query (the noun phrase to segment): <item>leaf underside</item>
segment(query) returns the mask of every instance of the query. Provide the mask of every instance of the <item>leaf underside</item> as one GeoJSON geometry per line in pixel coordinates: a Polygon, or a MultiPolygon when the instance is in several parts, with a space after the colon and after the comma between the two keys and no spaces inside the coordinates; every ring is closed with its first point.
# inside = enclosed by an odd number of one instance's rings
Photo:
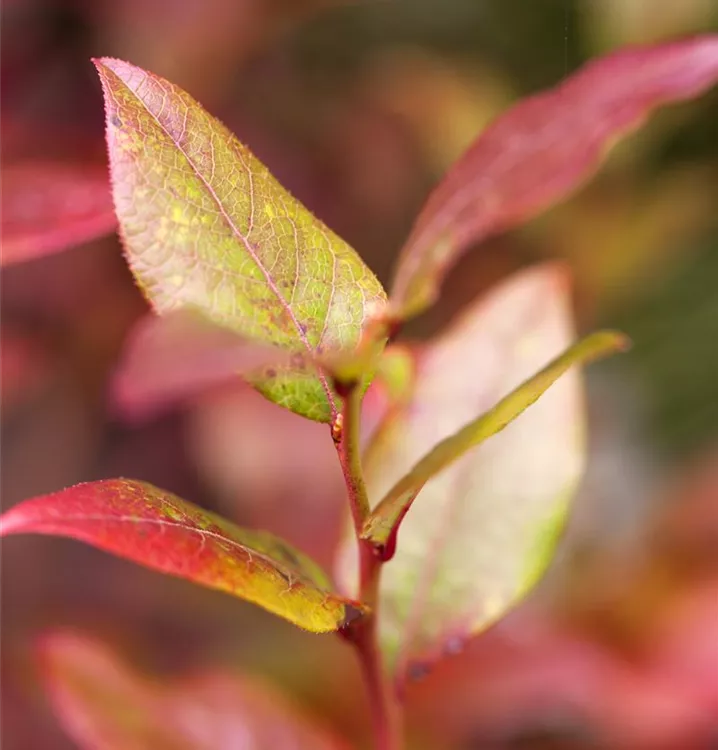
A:
{"type": "MultiPolygon", "coordinates": [[[[210,319],[251,339],[305,352],[309,359],[325,352],[353,349],[360,340],[364,324],[386,301],[381,285],[355,252],[291,196],[245,146],[180,88],[159,77],[119,60],[105,58],[95,61],[103,86],[114,200],[129,264],[145,295],[159,313],[190,306],[203,312],[210,319]]],[[[304,365],[300,358],[290,365],[263,370],[249,378],[263,394],[277,403],[311,419],[328,422],[337,414],[338,400],[324,375],[304,365]]]]}
{"type": "Polygon", "coordinates": [[[332,593],[326,576],[312,560],[269,533],[243,529],[170,493],[143,482],[121,478],[77,485],[68,489],[22,502],[0,517],[0,536],[23,533],[37,533],[73,538],[151,568],[252,602],[302,628],[316,633],[336,630],[359,613],[359,606],[332,593]]]}

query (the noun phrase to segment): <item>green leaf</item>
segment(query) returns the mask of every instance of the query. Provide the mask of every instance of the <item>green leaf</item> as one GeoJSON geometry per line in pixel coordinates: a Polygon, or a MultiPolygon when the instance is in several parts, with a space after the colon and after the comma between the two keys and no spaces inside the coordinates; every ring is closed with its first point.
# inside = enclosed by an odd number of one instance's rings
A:
{"type": "Polygon", "coordinates": [[[77,485],[61,491],[27,500],[9,510],[0,517],[0,536],[27,533],[48,534],[76,539],[163,573],[179,577],[247,600],[304,629],[314,632],[333,632],[360,613],[362,606],[333,594],[327,576],[314,561],[271,533],[243,529],[168,492],[141,481],[112,479],[77,485]]]}
{"type": "MultiPolygon", "coordinates": [[[[233,329],[251,339],[305,352],[309,360],[327,352],[354,349],[361,339],[364,325],[386,303],[382,286],[354,251],[291,196],[235,137],[186,93],[168,81],[122,61],[105,58],[95,61],[104,89],[114,201],[130,266],[144,293],[159,313],[188,306],[203,311],[210,320],[233,329]]],[[[265,369],[249,378],[263,394],[275,402],[309,418],[326,422],[335,418],[339,402],[325,375],[305,366],[300,357],[292,366],[265,369]]]]}
{"type": "Polygon", "coordinates": [[[538,373],[527,380],[501,400],[492,408],[437,445],[391,488],[367,520],[363,528],[362,537],[378,545],[386,545],[391,536],[397,532],[400,523],[416,497],[427,482],[440,472],[452,464],[469,450],[501,431],[537,400],[551,385],[573,365],[587,363],[627,348],[628,341],[624,334],[611,331],[602,331],[588,336],[568,349],[538,373]]]}
{"type": "MultiPolygon", "coordinates": [[[[525,399],[511,399],[499,410],[497,422],[471,423],[476,414],[485,413],[565,350],[574,338],[566,277],[562,267],[550,263],[516,274],[466,311],[440,338],[417,350],[412,392],[403,407],[388,412],[365,457],[365,472],[370,500],[378,520],[374,538],[385,539],[395,511],[407,507],[392,499],[377,510],[377,502],[418,465],[423,467],[406,488],[415,493],[415,479],[427,482],[400,526],[395,555],[383,570],[379,606],[382,648],[399,681],[415,665],[426,666],[496,620],[521,598],[547,565],[547,543],[562,527],[569,501],[584,464],[584,415],[578,372],[569,371],[538,400],[499,433],[457,458],[453,451],[492,431],[527,405],[525,399]],[[438,462],[420,465],[420,460],[446,439],[451,450],[438,448],[438,462]],[[448,464],[438,474],[430,475],[443,464],[448,464]],[[389,524],[382,526],[386,509],[389,524]]],[[[337,567],[342,590],[356,592],[356,543],[347,535],[337,567]]],[[[551,381],[557,373],[549,370],[541,377],[551,381]]],[[[612,347],[615,339],[609,334],[605,344],[612,347]]],[[[596,338],[581,345],[593,349],[596,338]]]]}

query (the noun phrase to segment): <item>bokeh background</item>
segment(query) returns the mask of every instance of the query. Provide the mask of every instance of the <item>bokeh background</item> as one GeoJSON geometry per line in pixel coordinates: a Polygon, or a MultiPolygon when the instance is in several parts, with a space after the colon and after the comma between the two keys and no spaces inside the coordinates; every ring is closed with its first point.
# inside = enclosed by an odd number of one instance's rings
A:
{"type": "MultiPolygon", "coordinates": [[[[537,591],[504,621],[408,690],[412,748],[716,748],[718,740],[718,90],[697,101],[661,112],[638,134],[618,147],[592,183],[534,222],[483,243],[451,273],[441,304],[411,325],[406,335],[420,339],[440,330],[465,303],[514,270],[546,258],[566,258],[574,271],[577,324],[581,332],[605,325],[623,328],[635,341],[633,352],[590,370],[587,381],[590,422],[590,467],[557,559],[537,591]]],[[[488,121],[518,97],[553,85],[588,59],[619,47],[718,29],[716,0],[35,0],[4,0],[2,12],[2,113],[3,219],[41,217],[49,197],[43,191],[14,202],[13,167],[53,160],[73,165],[104,164],[102,100],[90,56],[117,56],[177,82],[235,131],[293,193],[355,247],[386,284],[398,249],[430,188],[488,121]]],[[[146,307],[126,268],[115,235],[5,269],[2,280],[2,505],[81,481],[121,475],[145,479],[243,523],[282,533],[326,563],[342,512],[342,484],[326,429],[280,411],[240,384],[217,390],[142,423],[129,423],[108,406],[107,387],[123,341],[146,307]]],[[[102,637],[146,671],[168,675],[204,665],[270,678],[306,708],[360,743],[366,736],[365,701],[352,655],[335,639],[304,634],[241,602],[155,574],[69,541],[29,537],[2,544],[2,746],[8,750],[71,747],[41,692],[32,648],[36,636],[63,626],[102,637]]]]}

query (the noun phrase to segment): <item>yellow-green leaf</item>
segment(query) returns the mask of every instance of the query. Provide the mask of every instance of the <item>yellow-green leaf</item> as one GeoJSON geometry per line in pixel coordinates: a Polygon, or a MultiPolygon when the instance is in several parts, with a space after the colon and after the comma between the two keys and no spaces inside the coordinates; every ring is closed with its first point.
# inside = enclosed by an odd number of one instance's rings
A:
{"type": "MultiPolygon", "coordinates": [[[[114,201],[129,263],[144,293],[159,313],[188,306],[203,311],[210,319],[255,340],[305,352],[309,360],[328,351],[353,349],[360,341],[365,321],[385,303],[384,289],[354,251],[298,202],[276,180],[246,147],[183,90],[156,75],[119,60],[104,58],[95,62],[103,85],[114,201]]],[[[338,410],[337,397],[323,374],[297,360],[292,366],[265,369],[249,379],[271,400],[311,419],[330,422],[338,410]]]]}

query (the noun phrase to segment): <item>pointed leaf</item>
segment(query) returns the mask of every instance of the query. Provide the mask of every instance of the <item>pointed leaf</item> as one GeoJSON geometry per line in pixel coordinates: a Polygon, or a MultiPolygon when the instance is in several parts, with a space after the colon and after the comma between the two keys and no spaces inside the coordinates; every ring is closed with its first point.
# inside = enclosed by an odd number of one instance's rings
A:
{"type": "Polygon", "coordinates": [[[0,536],[21,533],[34,533],[63,536],[77,539],[150,568],[228,593],[256,604],[304,629],[316,632],[334,631],[358,613],[351,603],[331,593],[326,576],[312,560],[269,533],[242,529],[215,515],[145,482],[120,479],[81,484],[68,489],[22,502],[0,517],[0,536]]]}
{"type": "Polygon", "coordinates": [[[149,315],[142,319],[131,333],[112,383],[113,400],[125,416],[131,419],[149,416],[172,404],[202,393],[206,389],[229,381],[258,368],[284,365],[290,362],[290,352],[272,346],[245,339],[234,331],[211,323],[206,317],[190,309],[181,309],[162,316],[149,315]]]}
{"type": "MultiPolygon", "coordinates": [[[[488,625],[514,604],[543,570],[584,464],[583,419],[578,373],[569,371],[534,404],[489,441],[477,446],[428,481],[401,526],[395,555],[381,573],[380,626],[383,649],[400,680],[417,660],[429,662],[488,625]]],[[[374,505],[435,446],[467,425],[474,414],[485,412],[565,349],[573,338],[566,282],[562,267],[551,264],[519,273],[468,310],[445,334],[418,352],[413,391],[405,407],[390,413],[379,429],[364,460],[369,497],[374,505]]],[[[356,575],[355,543],[347,540],[338,568],[344,590],[354,592],[356,575]]]]}
{"type": "Polygon", "coordinates": [[[127,667],[105,645],[67,633],[55,633],[42,639],[39,651],[44,680],[55,712],[68,734],[84,750],[254,750],[340,750],[347,747],[322,727],[303,715],[280,694],[256,680],[218,673],[200,674],[172,684],[164,684],[150,680],[127,667]]]}
{"type": "MultiPolygon", "coordinates": [[[[381,285],[352,249],[311,214],[281,186],[247,148],[185,92],[161,78],[122,61],[104,58],[95,62],[104,88],[113,193],[129,263],[145,294],[160,314],[186,305],[199,309],[215,322],[229,327],[250,338],[305,352],[311,358],[319,352],[352,348],[359,343],[364,322],[386,299],[381,285]]],[[[255,384],[269,399],[312,419],[329,422],[337,413],[337,398],[323,374],[299,366],[257,378],[255,384]]]]}
{"type": "Polygon", "coordinates": [[[718,81],[718,35],[707,35],[695,39],[650,47],[627,49],[590,63],[556,88],[521,101],[489,126],[442,180],[425,205],[400,256],[391,301],[395,317],[402,318],[417,314],[434,302],[445,274],[470,245],[532,218],[569,194],[595,172],[609,148],[622,136],[636,129],[657,106],[694,98],[718,81]]]}
{"type": "Polygon", "coordinates": [[[490,409],[449,437],[441,441],[389,490],[367,520],[363,528],[362,537],[378,545],[385,545],[396,535],[399,525],[416,497],[427,482],[453,463],[468,451],[502,430],[539,399],[548,388],[573,365],[592,361],[628,348],[628,339],[618,332],[604,331],[588,336],[568,349],[539,372],[524,382],[490,409]]]}
{"type": "Polygon", "coordinates": [[[117,224],[110,193],[109,176],[105,167],[83,164],[69,164],[51,161],[29,161],[3,166],[1,224],[2,251],[1,260],[3,266],[30,260],[66,250],[112,232],[117,224]]]}

